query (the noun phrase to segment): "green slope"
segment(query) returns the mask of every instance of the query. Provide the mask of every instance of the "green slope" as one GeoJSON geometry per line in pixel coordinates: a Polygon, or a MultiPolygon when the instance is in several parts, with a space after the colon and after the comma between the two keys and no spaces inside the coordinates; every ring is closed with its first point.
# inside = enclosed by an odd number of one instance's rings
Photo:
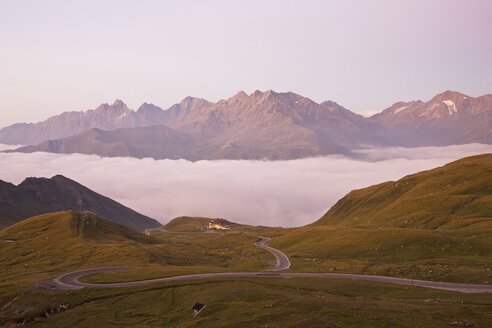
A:
{"type": "Polygon", "coordinates": [[[273,260],[253,244],[258,235],[274,237],[269,244],[287,253],[291,261],[293,271],[364,273],[442,281],[488,284],[492,282],[492,230],[489,207],[491,154],[463,159],[434,170],[423,172],[392,182],[352,192],[334,206],[323,218],[311,225],[295,229],[286,229],[238,225],[226,232],[210,233],[189,233],[208,223],[210,219],[182,217],[171,221],[165,228],[174,231],[189,231],[184,233],[167,233],[156,231],[149,237],[89,213],[63,212],[31,218],[0,231],[0,326],[5,322],[20,322],[29,318],[31,327],[83,327],[106,326],[171,327],[249,327],[253,326],[296,327],[304,325],[316,327],[412,327],[485,326],[491,320],[489,295],[470,295],[412,287],[364,282],[322,279],[236,279],[164,283],[142,287],[108,290],[83,289],[71,292],[36,291],[30,287],[33,282],[54,277],[69,271],[98,266],[137,265],[137,269],[85,277],[86,281],[101,282],[127,281],[201,272],[241,271],[260,270],[268,267],[267,260],[273,260]],[[69,303],[69,310],[43,319],[44,310],[56,308],[60,303],[69,303]],[[208,307],[198,316],[192,319],[190,308],[196,302],[204,302],[208,307]],[[429,213],[430,219],[425,217],[417,213],[429,213]]]}
{"type": "Polygon", "coordinates": [[[483,225],[488,226],[492,216],[492,153],[465,158],[435,169],[407,176],[395,182],[387,182],[359,190],[354,190],[337,202],[324,216],[314,223],[314,225],[334,225],[376,227],[390,226],[397,227],[425,229],[454,229],[469,226],[469,231],[480,230],[483,225]],[[470,227],[477,224],[476,228],[470,227]]]}
{"type": "MultiPolygon", "coordinates": [[[[120,272],[91,276],[84,278],[93,281],[129,281],[196,273],[230,271],[252,271],[266,269],[271,265],[267,261],[273,260],[271,254],[255,246],[256,234],[233,231],[222,233],[173,234],[156,232],[149,236],[139,233],[119,224],[99,217],[89,212],[76,212],[68,211],[41,215],[24,220],[0,231],[0,327],[4,317],[6,321],[33,316],[53,301],[53,295],[63,293],[48,291],[33,291],[31,287],[35,282],[56,277],[67,272],[88,268],[110,266],[135,266],[135,268],[120,272]]],[[[81,302],[79,296],[75,296],[69,302],[81,302]]],[[[82,292],[82,299],[91,298],[92,294],[87,295],[82,292]]],[[[177,227],[182,226],[179,219],[177,227]]]]}
{"type": "MultiPolygon", "coordinates": [[[[240,226],[225,233],[167,234],[156,231],[151,238],[88,213],[62,212],[28,219],[0,232],[0,264],[0,326],[10,327],[25,322],[28,327],[235,327],[395,327],[448,327],[451,322],[473,323],[477,328],[490,322],[490,296],[461,294],[451,292],[368,282],[324,279],[236,279],[171,282],[139,287],[108,289],[84,289],[70,292],[37,290],[30,287],[33,282],[54,277],[66,272],[94,266],[139,265],[143,269],[86,278],[95,281],[114,281],[135,280],[179,274],[220,271],[221,259],[227,259],[230,271],[259,269],[239,267],[234,263],[238,259],[260,263],[262,250],[253,246],[256,232],[271,230],[272,234],[280,235],[285,232],[280,229],[240,226]],[[154,254],[173,256],[182,260],[210,265],[201,267],[184,264],[173,266],[154,254]],[[191,314],[191,308],[195,302],[202,302],[208,306],[194,319],[191,314]],[[68,304],[68,308],[58,313],[61,304],[68,304]]],[[[180,218],[176,223],[198,224],[204,219],[180,218]]],[[[332,227],[310,227],[318,229],[337,229],[332,227]]]]}
{"type": "Polygon", "coordinates": [[[166,231],[175,232],[198,232],[208,228],[209,222],[214,221],[219,222],[225,225],[228,225],[232,227],[239,227],[240,225],[236,223],[223,219],[219,218],[192,217],[182,216],[184,217],[178,217],[174,219],[169,222],[163,227],[166,231]]]}
{"type": "Polygon", "coordinates": [[[354,273],[375,274],[441,281],[459,282],[492,283],[492,154],[465,158],[435,169],[408,176],[396,182],[388,182],[351,192],[339,201],[320,219],[311,225],[293,230],[273,240],[271,245],[282,250],[290,257],[294,271],[332,271],[354,273]]]}
{"type": "Polygon", "coordinates": [[[256,235],[239,231],[231,231],[227,233],[202,233],[185,235],[157,232],[148,236],[111,221],[96,216],[89,212],[76,212],[69,211],[41,215],[24,220],[0,231],[0,300],[4,293],[10,294],[40,280],[51,278],[67,272],[87,268],[106,266],[134,266],[138,268],[118,274],[112,273],[120,279],[128,274],[127,280],[139,279],[197,272],[206,272],[230,270],[257,270],[269,267],[270,254],[254,246],[256,235]]]}
{"type": "Polygon", "coordinates": [[[88,267],[106,264],[110,262],[130,265],[151,263],[149,251],[152,247],[158,247],[159,243],[156,239],[134,231],[124,226],[96,216],[87,212],[74,212],[70,211],[46,214],[27,219],[0,231],[0,241],[2,249],[0,260],[5,268],[24,274],[30,272],[27,268],[32,268],[32,272],[41,273],[58,272],[75,267],[88,267]]]}

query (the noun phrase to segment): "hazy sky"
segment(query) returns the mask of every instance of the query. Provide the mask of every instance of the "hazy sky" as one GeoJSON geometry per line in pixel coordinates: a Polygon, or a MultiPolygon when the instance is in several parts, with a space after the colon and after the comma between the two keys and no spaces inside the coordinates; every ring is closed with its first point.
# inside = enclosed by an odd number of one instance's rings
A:
{"type": "Polygon", "coordinates": [[[448,88],[476,96],[492,92],[492,1],[484,0],[338,1],[252,1],[100,1],[0,0],[0,127],[19,121],[38,121],[67,110],[86,110],[119,97],[135,110],[142,102],[151,102],[165,108],[189,95],[201,97],[214,101],[231,96],[241,89],[249,93],[257,89],[297,92],[319,102],[329,98],[354,111],[382,110],[398,100],[427,99],[448,88]]]}

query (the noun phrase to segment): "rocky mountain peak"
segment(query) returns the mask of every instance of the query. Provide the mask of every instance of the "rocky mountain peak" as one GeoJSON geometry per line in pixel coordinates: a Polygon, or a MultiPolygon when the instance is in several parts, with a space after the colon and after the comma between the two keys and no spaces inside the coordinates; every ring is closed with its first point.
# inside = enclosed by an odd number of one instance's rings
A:
{"type": "Polygon", "coordinates": [[[211,104],[211,103],[206,100],[201,98],[193,97],[187,96],[189,97],[184,98],[179,104],[177,104],[181,109],[185,109],[187,113],[188,112],[206,107],[211,104]]]}
{"type": "Polygon", "coordinates": [[[297,97],[304,98],[302,97],[290,92],[284,93],[279,93],[274,91],[270,89],[264,92],[262,92],[258,90],[253,93],[250,97],[254,98],[257,102],[274,101],[282,102],[284,103],[288,103],[294,101],[293,97],[297,97]]]}
{"type": "Polygon", "coordinates": [[[275,92],[275,91],[272,90],[268,90],[264,92],[261,97],[261,100],[281,100],[282,97],[281,96],[286,94],[284,94],[275,92]]]}
{"type": "Polygon", "coordinates": [[[443,92],[439,94],[438,94],[431,99],[431,102],[433,102],[454,101],[461,100],[468,97],[467,95],[455,91],[447,90],[443,92]]]}
{"type": "MultiPolygon", "coordinates": [[[[421,101],[399,102],[367,119],[348,110],[333,101],[324,101],[320,105],[308,98],[292,92],[277,93],[272,90],[263,91],[257,90],[251,94],[240,91],[230,98],[213,104],[202,98],[188,97],[164,111],[152,104],[144,103],[136,113],[120,100],[116,100],[112,105],[106,104],[100,105],[97,109],[84,112],[66,112],[39,123],[28,125],[13,125],[0,130],[0,143],[35,145],[42,143],[39,149],[54,151],[60,149],[61,139],[88,131],[84,136],[91,140],[88,136],[96,129],[110,131],[121,128],[134,128],[166,125],[191,137],[199,137],[200,141],[205,138],[215,138],[211,143],[240,145],[238,139],[249,145],[255,144],[263,150],[265,140],[270,137],[280,140],[280,135],[277,131],[296,131],[288,136],[297,135],[308,143],[315,138],[348,146],[373,143],[379,145],[400,145],[411,146],[475,142],[490,143],[490,122],[492,95],[487,95],[475,98],[450,90],[443,92],[425,103],[421,101]],[[45,144],[49,140],[57,141],[45,144]]],[[[296,147],[295,155],[283,154],[284,158],[300,156],[296,147]]],[[[291,140],[285,141],[284,145],[297,144],[293,136],[291,140]]],[[[230,153],[219,153],[217,157],[231,157],[230,153]]],[[[309,154],[319,154],[314,151],[309,154]]]]}
{"type": "MultiPolygon", "coordinates": [[[[27,177],[19,184],[22,185],[26,185],[31,184],[39,180],[41,178],[31,177],[27,177]]],[[[43,179],[47,180],[46,178],[43,179]]]]}
{"type": "Polygon", "coordinates": [[[242,90],[241,90],[235,94],[233,98],[244,98],[249,96],[242,90]]]}
{"type": "Polygon", "coordinates": [[[109,114],[113,112],[127,112],[131,111],[124,102],[118,99],[117,99],[113,102],[114,103],[110,105],[107,103],[102,104],[95,109],[94,112],[98,114],[102,114],[105,113],[109,114]]]}
{"type": "Polygon", "coordinates": [[[250,95],[256,97],[260,97],[265,93],[261,92],[263,91],[257,90],[250,95]]]}
{"type": "Polygon", "coordinates": [[[190,96],[185,97],[180,103],[183,104],[193,102],[195,98],[190,96]]]}
{"type": "Polygon", "coordinates": [[[333,107],[337,107],[339,106],[336,102],[329,100],[325,101],[319,104],[321,105],[328,108],[333,107]]]}
{"type": "Polygon", "coordinates": [[[113,102],[112,106],[117,107],[126,107],[126,105],[122,100],[118,99],[117,99],[113,102]]]}
{"type": "Polygon", "coordinates": [[[343,112],[347,111],[348,113],[348,110],[334,101],[328,100],[320,103],[320,106],[332,112],[343,112]]]}
{"type": "Polygon", "coordinates": [[[64,181],[71,180],[66,177],[60,174],[56,174],[58,175],[54,175],[54,176],[50,178],[53,180],[57,180],[64,181]]]}
{"type": "Polygon", "coordinates": [[[143,103],[139,108],[137,111],[137,113],[141,113],[157,111],[161,111],[163,110],[159,107],[153,104],[149,103],[143,103]]]}

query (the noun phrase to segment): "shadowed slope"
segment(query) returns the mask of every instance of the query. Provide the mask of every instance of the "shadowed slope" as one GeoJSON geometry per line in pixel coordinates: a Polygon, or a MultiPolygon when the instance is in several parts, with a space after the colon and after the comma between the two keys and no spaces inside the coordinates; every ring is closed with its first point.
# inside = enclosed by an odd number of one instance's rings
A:
{"type": "Polygon", "coordinates": [[[150,228],[160,226],[159,222],[141,214],[111,199],[97,193],[72,180],[60,175],[56,175],[50,179],[44,178],[27,178],[22,183],[17,186],[4,182],[0,182],[0,226],[6,226],[22,220],[34,215],[71,209],[78,210],[90,211],[108,219],[140,231],[150,228]]]}
{"type": "MultiPolygon", "coordinates": [[[[106,131],[98,129],[92,129],[63,139],[51,140],[42,143],[36,146],[24,146],[14,151],[28,153],[36,151],[41,151],[55,153],[72,153],[95,154],[107,157],[134,157],[139,158],[150,157],[158,159],[165,158],[173,159],[186,158],[192,159],[197,157],[191,153],[187,153],[186,149],[192,145],[193,139],[187,135],[163,125],[147,127],[118,129],[113,131],[106,131]]],[[[15,152],[10,150],[6,152],[15,152]]]]}
{"type": "Polygon", "coordinates": [[[14,185],[0,180],[0,229],[10,225],[14,224],[23,219],[44,213],[51,212],[49,207],[31,198],[21,191],[14,185]]]}

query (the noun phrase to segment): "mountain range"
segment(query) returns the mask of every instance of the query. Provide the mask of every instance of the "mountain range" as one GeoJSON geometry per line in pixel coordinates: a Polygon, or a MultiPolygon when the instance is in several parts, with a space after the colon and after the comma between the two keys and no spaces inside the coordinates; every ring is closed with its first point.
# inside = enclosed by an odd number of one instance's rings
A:
{"type": "Polygon", "coordinates": [[[47,178],[27,178],[17,186],[0,180],[0,228],[11,225],[30,217],[37,215],[53,212],[63,211],[71,209],[78,211],[89,211],[113,221],[139,231],[160,226],[160,222],[141,214],[111,199],[101,195],[72,180],[61,175],[57,175],[49,179],[47,178]]]}
{"type": "Polygon", "coordinates": [[[456,92],[447,91],[435,96],[428,102],[417,101],[405,102],[399,102],[379,113],[367,119],[385,129],[385,133],[391,137],[386,144],[408,147],[459,144],[475,142],[488,144],[492,143],[492,93],[475,98],[456,92]]]}
{"type": "Polygon", "coordinates": [[[19,144],[30,145],[37,144],[44,141],[58,139],[66,137],[95,128],[109,131],[121,128],[131,128],[156,125],[164,125],[174,120],[184,117],[190,112],[209,104],[206,100],[198,98],[187,97],[180,103],[174,105],[165,111],[155,105],[145,103],[141,105],[137,111],[130,110],[125,103],[120,100],[116,100],[112,105],[105,103],[92,110],[82,111],[69,111],[49,118],[44,121],[36,123],[17,123],[0,130],[0,142],[6,144],[19,144]]]}
{"type": "Polygon", "coordinates": [[[212,103],[203,99],[189,97],[166,110],[150,104],[143,104],[135,113],[118,99],[113,105],[104,104],[95,109],[84,112],[67,112],[35,124],[15,124],[0,130],[0,142],[8,144],[24,144],[29,145],[15,150],[21,152],[43,151],[57,153],[82,153],[106,156],[123,156],[197,160],[208,159],[290,159],[331,154],[349,154],[352,150],[369,146],[402,146],[406,147],[431,146],[472,143],[492,143],[492,98],[490,94],[475,98],[457,92],[449,91],[437,95],[427,102],[417,101],[399,102],[380,113],[367,118],[352,112],[332,101],[317,103],[293,92],[279,93],[270,90],[265,92],[257,91],[249,95],[241,91],[229,99],[212,103]]]}

